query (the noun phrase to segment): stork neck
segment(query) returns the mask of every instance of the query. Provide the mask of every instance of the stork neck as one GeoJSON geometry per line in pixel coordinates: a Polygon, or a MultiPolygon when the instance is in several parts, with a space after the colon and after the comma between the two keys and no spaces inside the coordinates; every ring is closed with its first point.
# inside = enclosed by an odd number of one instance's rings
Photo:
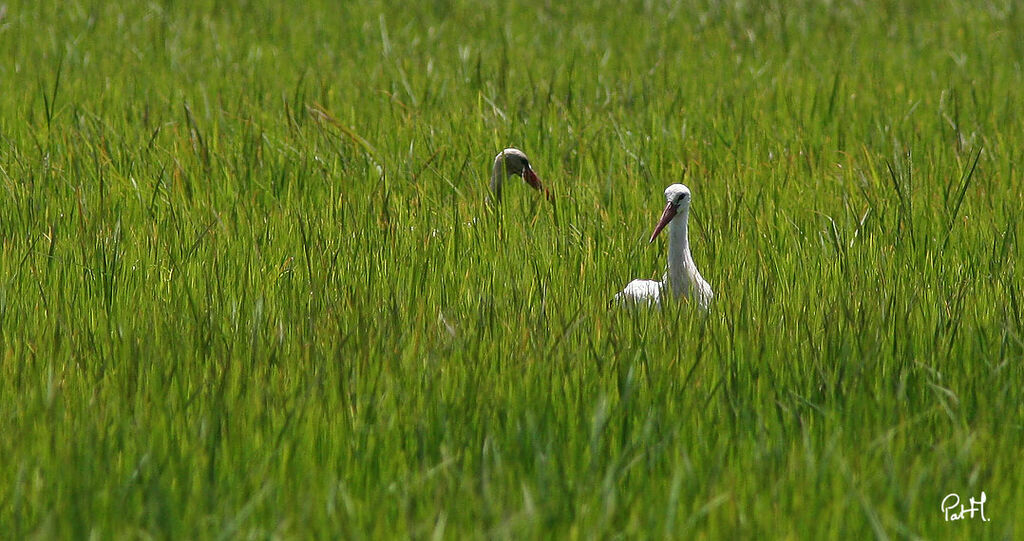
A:
{"type": "Polygon", "coordinates": [[[669,279],[673,292],[677,296],[689,295],[691,287],[691,276],[690,269],[694,267],[688,240],[688,208],[668,224],[669,241],[668,268],[669,279]]]}
{"type": "Polygon", "coordinates": [[[502,186],[506,175],[505,170],[505,157],[504,153],[499,153],[495,158],[492,170],[490,189],[495,202],[500,202],[501,198],[502,186]]]}

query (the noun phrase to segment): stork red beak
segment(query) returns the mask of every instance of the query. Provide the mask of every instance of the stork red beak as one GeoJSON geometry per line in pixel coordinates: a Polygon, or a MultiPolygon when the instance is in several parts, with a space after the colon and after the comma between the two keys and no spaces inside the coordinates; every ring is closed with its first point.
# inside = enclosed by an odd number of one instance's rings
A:
{"type": "Polygon", "coordinates": [[[522,176],[525,181],[533,188],[540,191],[544,191],[544,187],[539,178],[528,165],[523,171],[522,176]]]}
{"type": "Polygon", "coordinates": [[[544,186],[538,177],[528,165],[524,170],[522,174],[523,179],[532,187],[537,190],[543,192],[545,196],[549,201],[553,201],[553,195],[549,189],[544,186]]]}
{"type": "Polygon", "coordinates": [[[650,238],[649,243],[652,243],[656,237],[669,222],[673,219],[677,212],[676,208],[672,203],[668,203],[665,208],[661,217],[650,238]]]}

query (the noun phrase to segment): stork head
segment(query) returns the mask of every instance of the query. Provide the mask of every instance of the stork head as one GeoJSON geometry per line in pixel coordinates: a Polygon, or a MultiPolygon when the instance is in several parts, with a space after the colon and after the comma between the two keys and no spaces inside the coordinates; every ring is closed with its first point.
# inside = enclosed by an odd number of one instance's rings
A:
{"type": "Polygon", "coordinates": [[[544,187],[539,178],[533,170],[525,153],[520,150],[513,148],[507,148],[498,155],[503,158],[507,174],[519,176],[528,184],[535,189],[540,191],[544,191],[544,187]]]}
{"type": "Polygon", "coordinates": [[[665,189],[666,204],[663,213],[650,238],[649,242],[653,242],[656,237],[678,214],[687,212],[690,204],[691,196],[690,190],[684,185],[680,184],[674,184],[665,189]]]}

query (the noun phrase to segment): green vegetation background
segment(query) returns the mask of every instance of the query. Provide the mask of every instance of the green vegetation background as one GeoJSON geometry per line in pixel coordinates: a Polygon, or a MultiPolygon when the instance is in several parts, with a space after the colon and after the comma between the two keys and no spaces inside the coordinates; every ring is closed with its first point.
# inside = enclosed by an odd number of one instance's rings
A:
{"type": "Polygon", "coordinates": [[[1024,497],[1021,166],[1024,155],[1024,11],[1015,1],[524,2],[130,1],[15,2],[0,8],[0,523],[11,538],[579,538],[1015,538],[1024,497]],[[661,276],[665,242],[646,243],[672,182],[688,183],[694,194],[691,234],[696,261],[717,294],[706,318],[682,302],[657,311],[612,311],[605,303],[629,279],[661,276]],[[483,201],[492,156],[510,144],[524,149],[556,195],[553,206],[516,181],[499,213],[488,213],[483,201]],[[945,522],[939,504],[948,492],[976,498],[983,490],[989,521],[945,522]]]}

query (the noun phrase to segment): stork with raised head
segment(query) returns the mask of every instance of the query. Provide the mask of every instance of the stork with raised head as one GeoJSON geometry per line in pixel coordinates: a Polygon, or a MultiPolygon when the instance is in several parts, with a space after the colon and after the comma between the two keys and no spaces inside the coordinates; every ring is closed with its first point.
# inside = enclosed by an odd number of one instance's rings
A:
{"type": "Polygon", "coordinates": [[[503,182],[510,176],[519,176],[529,185],[535,189],[542,192],[550,199],[551,194],[543,185],[538,177],[531,167],[526,154],[517,148],[508,148],[501,151],[494,160],[490,184],[490,188],[494,203],[500,203],[502,194],[503,182]]]}
{"type": "Polygon", "coordinates": [[[688,217],[691,200],[690,190],[683,184],[672,184],[665,191],[666,205],[660,220],[657,224],[650,238],[650,244],[663,229],[667,227],[669,236],[668,269],[662,281],[644,280],[633,280],[619,293],[614,297],[614,301],[620,304],[635,304],[660,305],[662,293],[667,284],[675,298],[695,301],[702,309],[707,310],[713,295],[711,287],[700,274],[692,258],[688,236],[688,217]]]}

